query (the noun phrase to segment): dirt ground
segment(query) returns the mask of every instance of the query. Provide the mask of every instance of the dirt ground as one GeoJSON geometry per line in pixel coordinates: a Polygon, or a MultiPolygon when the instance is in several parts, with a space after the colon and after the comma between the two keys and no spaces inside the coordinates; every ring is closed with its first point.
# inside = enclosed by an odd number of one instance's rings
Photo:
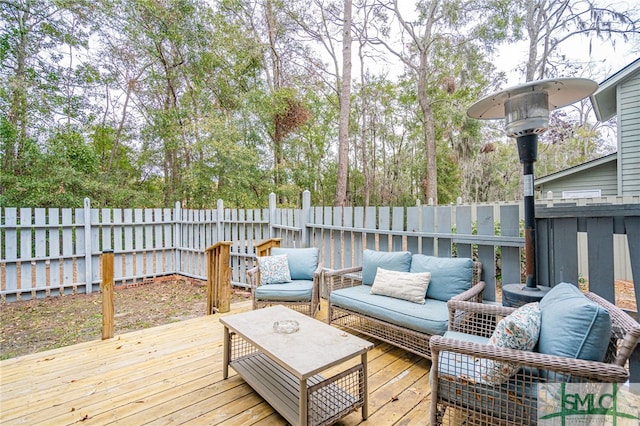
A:
{"type": "Polygon", "coordinates": [[[637,306],[634,289],[634,284],[630,281],[618,280],[615,284],[615,293],[616,297],[615,304],[620,307],[627,310],[632,311],[637,311],[637,306]]]}
{"type": "MultiPolygon", "coordinates": [[[[101,339],[102,317],[101,294],[97,292],[89,295],[84,294],[48,297],[44,299],[11,302],[0,305],[0,359],[6,359],[87,341],[101,339]]],[[[205,315],[206,310],[206,290],[204,283],[179,279],[174,279],[115,289],[115,335],[137,330],[205,315]]],[[[234,289],[231,303],[248,300],[249,293],[240,289],[234,289]]]]}

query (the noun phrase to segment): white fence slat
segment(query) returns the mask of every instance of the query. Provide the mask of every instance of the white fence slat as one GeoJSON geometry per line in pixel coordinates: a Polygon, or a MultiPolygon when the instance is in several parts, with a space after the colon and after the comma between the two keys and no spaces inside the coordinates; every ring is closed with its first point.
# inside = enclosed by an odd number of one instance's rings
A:
{"type": "Polygon", "coordinates": [[[182,262],[179,266],[180,270],[188,272],[192,270],[191,264],[192,260],[192,252],[185,249],[194,246],[194,211],[190,209],[185,211],[185,223],[183,227],[183,233],[182,235],[183,239],[180,250],[181,250],[181,260],[182,262]]]}
{"type": "Polygon", "coordinates": [[[195,253],[195,261],[194,276],[206,276],[206,265],[205,254],[204,250],[206,249],[205,238],[205,229],[206,231],[205,222],[206,217],[204,210],[198,210],[198,217],[199,217],[197,229],[198,229],[196,237],[197,239],[197,245],[195,253]]]}
{"type": "MultiPolygon", "coordinates": [[[[112,211],[113,215],[113,249],[115,254],[122,252],[124,248],[123,237],[123,214],[122,209],[115,209],[112,211]]],[[[114,263],[116,260],[114,258],[114,263]]]]}
{"type": "Polygon", "coordinates": [[[156,271],[154,265],[155,254],[154,251],[154,224],[153,209],[144,209],[143,214],[144,218],[143,220],[145,225],[144,228],[144,270],[143,275],[146,277],[155,275],[156,271]]]}
{"type": "Polygon", "coordinates": [[[132,277],[134,272],[133,257],[134,245],[132,223],[133,225],[133,213],[132,209],[123,209],[123,231],[124,267],[123,278],[128,279],[132,277]]]}
{"type": "MultiPolygon", "coordinates": [[[[457,206],[455,209],[455,226],[456,234],[471,235],[472,233],[471,206],[457,206]]],[[[457,256],[471,258],[473,253],[473,249],[472,244],[456,243],[457,256]]]]}
{"type": "Polygon", "coordinates": [[[163,257],[164,250],[163,233],[163,216],[162,209],[157,208],[153,210],[154,221],[156,222],[153,228],[153,248],[154,270],[154,274],[159,275],[165,270],[164,266],[163,257]]]}
{"type": "MultiPolygon", "coordinates": [[[[341,244],[334,246],[333,259],[334,264],[336,269],[346,267],[345,258],[343,252],[343,248],[341,244]]],[[[333,213],[332,222],[333,226],[343,226],[343,207],[333,207],[333,213]]],[[[331,232],[332,236],[331,240],[341,241],[341,237],[342,231],[332,229],[331,232]]]]}
{"type": "MultiPolygon", "coordinates": [[[[406,212],[407,230],[409,232],[417,232],[420,227],[419,221],[420,217],[420,207],[408,207],[406,212]]],[[[408,235],[406,241],[406,249],[413,253],[421,253],[419,239],[421,238],[417,236],[412,236],[408,235]]]]}
{"type": "MultiPolygon", "coordinates": [[[[247,269],[254,266],[254,245],[272,236],[281,238],[284,247],[319,246],[324,267],[339,268],[362,264],[363,248],[382,250],[403,250],[446,257],[451,255],[454,242],[457,256],[477,256],[484,266],[484,279],[487,283],[486,300],[493,300],[499,277],[504,282],[520,281],[520,263],[523,240],[520,236],[521,203],[444,206],[386,207],[311,207],[304,203],[302,209],[278,208],[270,198],[270,207],[263,209],[225,209],[220,199],[216,210],[183,210],[177,202],[174,209],[58,209],[0,208],[3,223],[0,238],[0,283],[3,299],[29,298],[36,289],[36,297],[55,291],[91,291],[99,279],[99,259],[101,251],[112,247],[116,254],[114,275],[117,283],[135,282],[159,275],[177,273],[204,280],[206,273],[204,249],[220,240],[232,240],[232,279],[234,285],[245,285],[247,269]],[[501,255],[500,270],[496,269],[496,251],[499,247],[501,255]],[[500,235],[495,235],[495,224],[500,221],[500,235]]],[[[556,239],[554,248],[577,257],[578,272],[582,278],[598,256],[587,257],[587,230],[573,220],[571,229],[556,230],[556,239]]],[[[630,264],[626,234],[613,234],[615,245],[612,251],[616,264],[615,278],[619,279],[620,262],[630,264]]],[[[601,230],[602,239],[611,240],[608,228],[601,230]]],[[[613,232],[626,232],[618,226],[613,232]]],[[[560,219],[554,219],[557,224],[565,223],[560,219]]]]}
{"type": "Polygon", "coordinates": [[[211,210],[207,210],[207,215],[206,222],[207,220],[206,229],[206,239],[205,246],[208,247],[214,244],[217,242],[216,233],[216,229],[217,211],[213,209],[209,209],[211,210]]]}
{"type": "MultiPolygon", "coordinates": [[[[386,206],[378,208],[378,229],[382,231],[389,231],[391,228],[391,208],[386,206]]],[[[383,251],[391,251],[392,249],[389,241],[390,237],[389,233],[385,232],[379,234],[378,239],[379,247],[378,245],[378,250],[383,251]]]]}
{"type": "Polygon", "coordinates": [[[343,208],[343,225],[346,229],[341,234],[343,241],[343,264],[348,264],[352,262],[354,250],[353,241],[355,237],[353,232],[348,229],[353,227],[353,208],[349,206],[343,208]]]}
{"type": "MultiPolygon", "coordinates": [[[[326,266],[334,269],[338,269],[341,265],[336,265],[334,255],[333,244],[332,246],[331,241],[332,231],[328,229],[322,228],[322,241],[321,246],[325,248],[325,254],[324,259],[327,264],[326,266]]],[[[332,218],[332,211],[331,207],[318,207],[319,215],[321,222],[319,223],[329,225],[333,225],[332,218]]]]}
{"type": "MultiPolygon", "coordinates": [[[[238,282],[246,276],[247,266],[247,257],[248,251],[251,246],[247,232],[252,228],[245,226],[241,226],[239,232],[239,238],[240,246],[235,252],[239,254],[237,258],[232,257],[231,261],[232,263],[232,282],[238,282]]],[[[250,219],[249,218],[252,212],[251,210],[241,210],[240,213],[239,220],[245,223],[249,223],[250,219]]]]}
{"type": "MultiPolygon", "coordinates": [[[[178,253],[178,243],[175,232],[173,231],[174,227],[169,223],[175,222],[178,218],[180,214],[174,209],[164,209],[164,220],[166,224],[164,230],[165,247],[166,246],[174,248],[171,253],[167,253],[166,258],[169,268],[165,269],[172,272],[178,271],[178,265],[176,262],[176,253],[178,253]]],[[[176,226],[177,230],[180,227],[176,226]]]]}
{"type": "Polygon", "coordinates": [[[143,213],[142,209],[134,209],[134,229],[135,246],[134,248],[135,252],[134,275],[135,277],[144,276],[144,234],[143,217],[143,213]]]}
{"type": "Polygon", "coordinates": [[[111,216],[112,210],[107,208],[103,208],[101,212],[101,251],[109,250],[113,250],[112,239],[112,229],[113,231],[111,216]]]}
{"type": "Polygon", "coordinates": [[[6,264],[5,269],[4,286],[3,290],[10,291],[18,291],[17,278],[17,265],[15,261],[18,259],[18,255],[17,244],[18,240],[17,235],[17,208],[4,208],[5,220],[4,222],[6,227],[5,232],[4,248],[5,258],[12,261],[6,264]]]}
{"type": "Polygon", "coordinates": [[[74,223],[73,222],[73,214],[72,209],[66,208],[61,210],[62,216],[62,254],[64,259],[63,264],[63,281],[66,287],[75,287],[74,274],[74,257],[73,243],[74,239],[73,230],[74,223]]]}
{"type": "MultiPolygon", "coordinates": [[[[486,285],[484,293],[484,298],[489,301],[496,301],[495,266],[495,245],[478,245],[478,259],[483,265],[483,275],[486,285]]],[[[477,210],[477,229],[478,235],[494,236],[495,232],[495,224],[493,206],[479,206],[477,210]]]]}
{"type": "MultiPolygon", "coordinates": [[[[405,230],[405,207],[392,207],[391,229],[394,231],[398,231],[401,232],[405,230]]],[[[403,239],[402,235],[398,235],[394,233],[391,236],[392,251],[400,251],[404,250],[403,243],[403,239]]]]}
{"type": "MultiPolygon", "coordinates": [[[[430,234],[434,234],[436,221],[435,215],[436,209],[434,206],[422,206],[422,232],[430,234]]],[[[423,236],[421,240],[422,248],[422,254],[429,255],[435,255],[436,252],[435,247],[435,237],[428,237],[423,236]]]]}
{"type": "Polygon", "coordinates": [[[35,281],[34,286],[39,289],[48,289],[50,282],[47,278],[48,260],[46,259],[48,246],[47,242],[46,215],[46,209],[42,208],[34,208],[35,230],[35,237],[34,241],[35,255],[35,281]]]}
{"type": "Polygon", "coordinates": [[[63,292],[62,286],[64,282],[61,278],[62,266],[61,268],[60,244],[62,236],[60,225],[60,210],[57,208],[50,208],[48,211],[48,222],[49,226],[48,233],[48,244],[50,261],[49,266],[49,283],[50,287],[59,289],[57,294],[62,294],[63,292]]]}
{"type": "MultiPolygon", "coordinates": [[[[362,231],[358,231],[354,236],[354,243],[353,241],[354,250],[352,254],[352,257],[349,263],[351,265],[355,264],[356,260],[361,258],[364,248],[366,244],[366,235],[362,231]]],[[[361,206],[354,207],[354,227],[360,229],[364,228],[365,213],[365,209],[361,206]]]]}
{"type": "MultiPolygon", "coordinates": [[[[450,206],[438,206],[436,208],[437,232],[443,234],[450,234],[452,227],[452,220],[451,218],[452,214],[450,206]]],[[[450,257],[452,252],[452,243],[451,238],[444,237],[442,238],[438,238],[437,243],[437,257],[450,257]]]]}
{"type": "MultiPolygon", "coordinates": [[[[376,228],[377,209],[373,206],[365,207],[365,229],[372,230],[376,228]]],[[[374,232],[365,232],[365,248],[370,249],[376,249],[377,245],[376,240],[376,236],[374,232]]],[[[360,257],[356,259],[354,265],[362,265],[362,256],[360,253],[360,257]]]]}
{"type": "MultiPolygon", "coordinates": [[[[521,258],[520,247],[501,246],[501,281],[502,285],[522,282],[520,259],[521,258]]],[[[500,220],[500,235],[510,237],[518,237],[520,234],[520,209],[519,205],[504,205],[499,208],[500,220]]]]}
{"type": "Polygon", "coordinates": [[[84,258],[91,263],[91,268],[85,272],[91,277],[88,284],[87,293],[91,293],[94,289],[94,284],[99,289],[101,271],[100,270],[100,260],[99,253],[101,252],[100,235],[100,226],[99,209],[90,209],[90,239],[85,246],[85,249],[88,249],[88,255],[84,258]]]}
{"type": "Polygon", "coordinates": [[[84,209],[78,208],[72,210],[75,223],[74,236],[73,252],[74,256],[74,275],[73,284],[75,289],[78,293],[86,291],[86,287],[84,284],[90,278],[86,276],[85,245],[85,224],[84,209]]]}
{"type": "Polygon", "coordinates": [[[20,227],[19,231],[20,249],[20,257],[25,260],[20,262],[20,282],[19,289],[26,290],[33,288],[32,277],[32,267],[31,260],[33,257],[32,253],[33,239],[32,231],[31,227],[32,223],[32,213],[30,208],[20,208],[20,227]]]}

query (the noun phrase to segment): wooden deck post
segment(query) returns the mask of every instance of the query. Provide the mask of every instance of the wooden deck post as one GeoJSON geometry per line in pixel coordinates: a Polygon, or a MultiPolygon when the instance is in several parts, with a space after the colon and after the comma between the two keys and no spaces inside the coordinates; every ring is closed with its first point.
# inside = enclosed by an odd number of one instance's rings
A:
{"type": "Polygon", "coordinates": [[[102,339],[114,338],[114,254],[112,250],[104,250],[101,259],[101,282],[102,304],[102,339]]]}
{"type": "Polygon", "coordinates": [[[230,312],[231,286],[230,249],[231,241],[221,241],[205,249],[207,257],[207,315],[213,314],[216,311],[222,313],[230,312]]]}
{"type": "Polygon", "coordinates": [[[255,247],[256,255],[259,257],[265,256],[269,256],[271,248],[276,247],[281,247],[282,238],[271,238],[258,243],[255,247]]]}

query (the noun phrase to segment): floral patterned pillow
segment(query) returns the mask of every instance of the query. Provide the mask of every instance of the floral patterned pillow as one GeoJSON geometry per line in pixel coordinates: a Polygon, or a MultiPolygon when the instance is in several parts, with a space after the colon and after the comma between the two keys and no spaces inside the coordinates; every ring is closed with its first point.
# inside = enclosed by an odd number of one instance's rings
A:
{"type": "Polygon", "coordinates": [[[268,256],[258,257],[258,261],[260,274],[260,285],[268,284],[290,282],[291,280],[290,272],[288,264],[288,258],[286,254],[284,255],[268,256]]]}
{"type": "MultiPolygon", "coordinates": [[[[538,302],[535,302],[524,305],[500,321],[489,340],[488,344],[492,346],[529,351],[533,349],[537,343],[540,331],[541,318],[541,314],[538,302]]],[[[494,385],[501,384],[509,380],[510,377],[516,373],[519,367],[517,364],[483,359],[479,366],[479,375],[482,381],[494,385]]]]}

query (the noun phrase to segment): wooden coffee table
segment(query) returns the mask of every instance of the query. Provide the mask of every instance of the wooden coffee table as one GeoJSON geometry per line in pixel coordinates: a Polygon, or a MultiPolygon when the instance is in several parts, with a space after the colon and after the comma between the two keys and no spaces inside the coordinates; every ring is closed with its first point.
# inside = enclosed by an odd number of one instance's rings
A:
{"type": "Polygon", "coordinates": [[[224,355],[223,378],[227,379],[229,365],[258,393],[292,425],[319,425],[330,424],[361,407],[364,420],[368,416],[367,370],[367,352],[373,347],[372,343],[282,306],[275,306],[223,317],[219,320],[224,326],[224,355]],[[290,334],[276,333],[273,327],[274,321],[293,320],[299,322],[299,331],[290,334]],[[323,371],[341,364],[360,355],[359,363],[327,378],[319,374],[323,371]]]}

